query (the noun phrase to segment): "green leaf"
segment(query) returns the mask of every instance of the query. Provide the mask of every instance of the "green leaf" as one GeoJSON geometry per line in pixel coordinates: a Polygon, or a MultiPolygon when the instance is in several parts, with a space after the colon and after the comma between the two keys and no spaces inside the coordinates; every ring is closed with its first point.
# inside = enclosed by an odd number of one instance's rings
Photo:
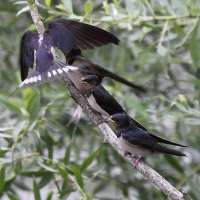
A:
{"type": "Polygon", "coordinates": [[[185,73],[185,76],[189,82],[199,87],[200,87],[200,80],[196,77],[188,73],[185,73]]]}
{"type": "Polygon", "coordinates": [[[91,14],[93,10],[94,4],[92,1],[87,1],[84,5],[84,10],[86,15],[90,15],[91,14]]]}
{"type": "Polygon", "coordinates": [[[56,170],[40,162],[37,162],[38,164],[39,165],[46,170],[50,172],[54,172],[52,173],[58,172],[56,170]]]}
{"type": "Polygon", "coordinates": [[[73,9],[72,2],[71,0],[62,0],[63,3],[66,9],[69,13],[73,13],[73,9]]]}
{"type": "Polygon", "coordinates": [[[3,166],[0,170],[0,192],[2,192],[5,184],[5,169],[3,166]]]}
{"type": "Polygon", "coordinates": [[[71,150],[71,145],[72,141],[70,141],[70,142],[66,149],[64,160],[64,164],[67,165],[69,162],[71,150]]]}
{"type": "Polygon", "coordinates": [[[68,173],[66,169],[58,164],[55,164],[55,165],[58,170],[60,174],[63,178],[67,178],[68,177],[68,173]]]}
{"type": "Polygon", "coordinates": [[[24,130],[26,127],[26,121],[22,121],[18,123],[13,131],[12,135],[14,140],[15,141],[16,141],[18,137],[22,130],[24,130]]]}
{"type": "Polygon", "coordinates": [[[53,192],[50,192],[47,197],[46,200],[51,200],[53,195],[53,192]]]}
{"type": "Polygon", "coordinates": [[[20,109],[21,106],[20,106],[18,102],[14,101],[7,101],[1,100],[2,103],[11,111],[17,114],[21,115],[22,113],[20,109]]]}
{"type": "Polygon", "coordinates": [[[165,154],[166,155],[164,155],[169,164],[171,164],[174,168],[175,170],[176,168],[177,172],[184,174],[184,170],[183,166],[181,166],[179,162],[178,163],[177,158],[176,160],[173,156],[165,154]]]}
{"type": "Polygon", "coordinates": [[[52,177],[52,173],[45,173],[40,181],[39,186],[39,188],[41,188],[45,186],[51,181],[52,177]]]}
{"type": "Polygon", "coordinates": [[[18,197],[11,193],[6,193],[10,200],[20,200],[18,197]]]}
{"type": "Polygon", "coordinates": [[[26,171],[18,173],[22,176],[33,177],[33,176],[36,177],[41,177],[45,174],[49,174],[51,172],[47,171],[26,171]]]}
{"type": "Polygon", "coordinates": [[[35,200],[41,200],[40,191],[39,192],[39,187],[35,179],[35,176],[33,179],[33,187],[35,200]]]}
{"type": "Polygon", "coordinates": [[[71,165],[72,171],[73,171],[77,182],[80,187],[83,188],[84,184],[83,179],[81,173],[79,169],[73,165],[71,165]]]}
{"type": "Polygon", "coordinates": [[[51,0],[45,0],[45,3],[47,7],[50,7],[51,3],[51,0]]]}
{"type": "Polygon", "coordinates": [[[24,92],[23,94],[24,106],[31,116],[35,116],[33,115],[38,111],[40,99],[40,96],[39,91],[38,93],[35,89],[31,88],[27,88],[24,92]]]}
{"type": "Polygon", "coordinates": [[[200,191],[198,186],[193,182],[192,183],[191,179],[188,179],[189,184],[192,191],[198,200],[200,196],[200,191]]]}
{"type": "Polygon", "coordinates": [[[87,169],[87,168],[93,161],[96,156],[97,152],[98,154],[99,149],[99,147],[97,150],[93,152],[90,156],[86,158],[80,168],[80,171],[83,172],[87,169]]]}
{"type": "Polygon", "coordinates": [[[200,44],[198,38],[198,32],[199,22],[198,22],[195,27],[191,35],[190,46],[190,53],[193,61],[196,66],[196,67],[200,67],[200,59],[199,54],[200,44]]]}
{"type": "Polygon", "coordinates": [[[157,48],[157,53],[163,57],[165,57],[167,55],[168,51],[168,49],[162,45],[159,45],[157,48]]]}
{"type": "Polygon", "coordinates": [[[175,32],[180,35],[184,35],[185,33],[183,29],[175,22],[174,24],[175,32]]]}

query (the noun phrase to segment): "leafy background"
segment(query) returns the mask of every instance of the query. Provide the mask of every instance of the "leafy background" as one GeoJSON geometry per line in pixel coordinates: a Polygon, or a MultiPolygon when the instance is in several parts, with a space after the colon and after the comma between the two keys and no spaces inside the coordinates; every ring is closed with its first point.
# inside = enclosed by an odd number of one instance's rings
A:
{"type": "MultiPolygon", "coordinates": [[[[64,0],[47,0],[38,2],[39,13],[46,19],[46,29],[49,21],[55,18],[68,18],[83,21],[105,29],[116,35],[121,41],[120,46],[110,45],[92,50],[84,51],[84,56],[133,82],[142,85],[148,89],[147,93],[138,92],[111,80],[105,79],[103,84],[110,93],[128,110],[129,114],[147,127],[153,133],[179,143],[186,144],[189,148],[182,149],[189,157],[179,158],[166,155],[153,156],[144,159],[148,164],[178,189],[188,191],[192,199],[198,199],[200,195],[200,136],[199,132],[200,118],[199,104],[200,98],[200,64],[199,49],[200,45],[199,32],[200,0],[171,1],[167,0],[122,0],[104,1],[96,0],[92,1],[64,0]]],[[[10,0],[0,2],[0,31],[0,63],[1,67],[0,80],[0,114],[0,198],[4,200],[39,199],[131,199],[156,199],[163,200],[168,198],[124,161],[109,145],[102,144],[102,136],[97,129],[87,117],[83,115],[78,125],[72,124],[66,127],[76,106],[70,98],[69,93],[60,80],[44,84],[40,86],[17,91],[9,99],[5,100],[20,83],[19,65],[18,61],[20,36],[28,29],[36,30],[27,7],[27,1],[19,1],[10,0]]],[[[63,59],[60,53],[58,58],[63,59]]]]}

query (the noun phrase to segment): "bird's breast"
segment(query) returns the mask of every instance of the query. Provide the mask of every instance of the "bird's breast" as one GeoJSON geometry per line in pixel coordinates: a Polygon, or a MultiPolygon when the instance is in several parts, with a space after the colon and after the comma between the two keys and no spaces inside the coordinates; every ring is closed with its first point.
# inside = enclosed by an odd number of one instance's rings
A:
{"type": "Polygon", "coordinates": [[[134,145],[131,144],[125,140],[121,137],[119,137],[118,140],[119,145],[125,150],[131,153],[133,157],[137,157],[139,156],[143,157],[147,156],[152,153],[152,151],[148,149],[144,148],[134,145]]]}
{"type": "Polygon", "coordinates": [[[104,115],[110,115],[100,107],[97,103],[93,95],[91,94],[88,98],[88,102],[93,109],[100,113],[104,115]]]}

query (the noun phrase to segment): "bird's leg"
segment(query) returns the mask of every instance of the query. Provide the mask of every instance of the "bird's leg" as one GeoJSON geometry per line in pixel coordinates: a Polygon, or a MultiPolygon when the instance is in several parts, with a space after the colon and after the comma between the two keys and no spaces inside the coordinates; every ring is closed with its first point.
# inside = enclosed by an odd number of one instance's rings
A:
{"type": "Polygon", "coordinates": [[[133,155],[129,152],[125,150],[124,155],[126,157],[128,155],[132,156],[133,155]]]}
{"type": "Polygon", "coordinates": [[[134,164],[134,168],[136,168],[138,164],[141,159],[141,156],[139,155],[134,164]]]}

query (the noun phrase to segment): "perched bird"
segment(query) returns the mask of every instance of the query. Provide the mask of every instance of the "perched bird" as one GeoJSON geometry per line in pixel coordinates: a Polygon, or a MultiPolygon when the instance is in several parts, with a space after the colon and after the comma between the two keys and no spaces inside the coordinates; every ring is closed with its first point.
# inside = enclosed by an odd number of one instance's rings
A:
{"type": "Polygon", "coordinates": [[[147,90],[146,89],[142,87],[130,82],[119,76],[96,64],[85,58],[83,56],[80,49],[72,49],[69,54],[65,54],[66,59],[66,63],[73,66],[77,67],[81,70],[74,73],[72,71],[68,73],[69,76],[72,81],[77,88],[77,89],[81,90],[85,90],[85,85],[80,83],[80,79],[84,76],[89,75],[97,75],[101,84],[103,78],[106,77],[113,79],[117,81],[140,91],[144,92],[147,90]]]}
{"type": "MultiPolygon", "coordinates": [[[[100,83],[98,76],[94,75],[88,75],[81,78],[81,82],[84,86],[87,91],[86,93],[88,102],[93,109],[100,113],[104,115],[110,115],[108,116],[118,113],[126,113],[122,106],[115,100],[113,96],[110,95],[100,83]]],[[[135,120],[131,118],[132,122],[142,129],[142,130],[146,131],[146,128],[138,122],[135,120]]]]}
{"type": "Polygon", "coordinates": [[[41,34],[36,34],[29,30],[22,36],[21,41],[20,54],[20,58],[21,78],[23,82],[19,87],[22,87],[23,85],[30,86],[34,84],[38,84],[53,78],[57,75],[70,71],[66,64],[59,62],[55,57],[55,49],[57,48],[61,50],[64,55],[68,54],[73,48],[78,49],[90,49],[110,43],[118,45],[120,40],[110,33],[106,31],[96,27],[86,24],[78,22],[72,20],[58,19],[59,20],[54,20],[49,23],[49,29],[41,34]],[[35,64],[33,71],[28,75],[29,68],[33,68],[34,64],[35,64]]]}
{"type": "Polygon", "coordinates": [[[109,119],[113,124],[116,128],[116,134],[118,138],[119,143],[125,151],[125,156],[127,153],[131,153],[133,157],[134,157],[138,158],[135,163],[135,167],[137,165],[141,158],[147,156],[151,154],[159,154],[163,153],[168,154],[179,156],[186,156],[185,154],[176,150],[168,148],[168,147],[161,145],[162,143],[177,146],[186,147],[186,146],[172,142],[148,132],[138,127],[138,125],[131,122],[131,120],[129,116],[125,114],[118,113],[118,114],[111,115],[109,119]]]}

